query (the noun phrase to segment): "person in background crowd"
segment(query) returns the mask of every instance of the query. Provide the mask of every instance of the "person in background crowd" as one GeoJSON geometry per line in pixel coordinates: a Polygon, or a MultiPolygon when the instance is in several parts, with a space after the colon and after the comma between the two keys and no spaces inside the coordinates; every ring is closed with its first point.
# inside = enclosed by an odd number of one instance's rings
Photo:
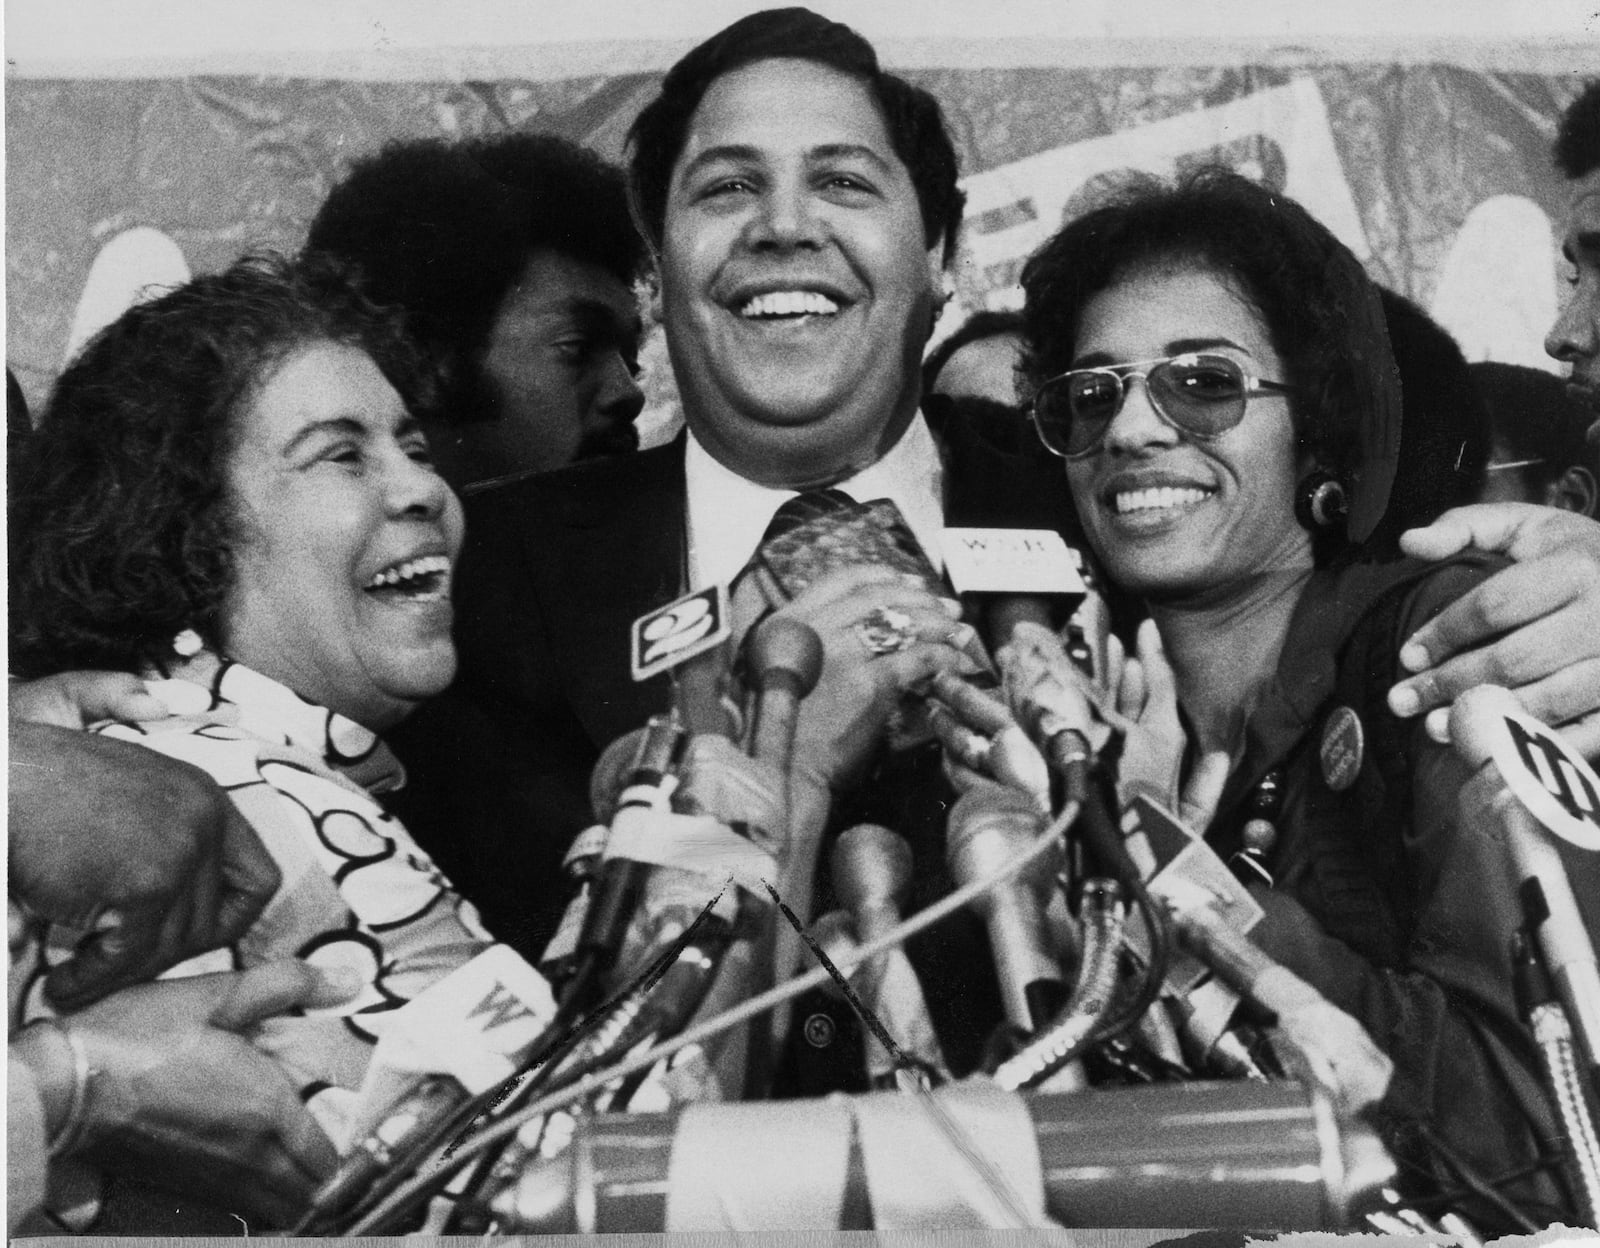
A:
{"type": "Polygon", "coordinates": [[[1020,349],[1021,313],[1013,311],[980,311],[971,316],[929,353],[923,364],[922,383],[924,395],[939,393],[955,396],[976,396],[1002,403],[1015,403],[1017,394],[1017,370],[1020,349]]]}
{"type": "Polygon", "coordinates": [[[1430,521],[1449,509],[1476,501],[1490,449],[1489,417],[1469,375],[1466,359],[1450,334],[1418,306],[1387,288],[1378,288],[1398,379],[1404,416],[1390,506],[1366,545],[1369,556],[1386,559],[1398,555],[1400,535],[1409,527],[1430,521]]]}
{"type": "MultiPolygon", "coordinates": [[[[375,1042],[396,1009],[492,943],[475,915],[377,799],[403,783],[404,771],[378,735],[448,684],[455,672],[450,585],[462,537],[461,505],[434,468],[414,407],[427,388],[405,336],[324,256],[297,263],[260,256],[136,306],[95,337],[63,375],[20,467],[11,503],[10,605],[12,670],[31,677],[83,666],[141,675],[164,713],[134,714],[137,722],[96,725],[119,749],[141,748],[197,765],[225,787],[281,879],[258,918],[221,949],[178,967],[178,974],[251,968],[292,956],[352,971],[357,991],[339,1010],[245,1020],[263,1060],[218,1067],[230,1050],[199,1033],[224,1026],[208,1010],[186,1015],[198,1034],[169,1041],[193,1060],[153,1070],[143,1096],[84,1153],[99,1165],[282,1222],[302,1208],[333,1159],[306,1111],[336,1140],[347,1124],[375,1042]],[[226,1161],[233,1141],[254,1129],[277,1146],[255,1149],[258,1171],[245,1183],[226,1161]],[[264,1122],[237,1116],[275,1085],[285,1093],[264,1122]]],[[[23,1000],[28,1017],[48,1019],[35,1034],[87,1047],[72,1014],[53,1012],[45,978],[52,950],[105,927],[104,897],[86,896],[78,913],[37,932],[45,956],[31,969],[23,1000]]],[[[182,927],[213,909],[199,876],[166,921],[182,927]]],[[[158,1009],[163,996],[135,987],[90,1007],[98,1017],[136,999],[158,1009]]],[[[136,875],[140,852],[115,841],[102,847],[109,867],[136,875]]]]}
{"type": "MultiPolygon", "coordinates": [[[[1442,740],[1446,735],[1446,707],[1458,694],[1482,682],[1511,686],[1528,712],[1563,728],[1572,744],[1591,759],[1600,758],[1600,713],[1593,705],[1600,660],[1594,653],[1594,600],[1600,592],[1600,521],[1530,504],[1498,503],[1459,507],[1425,530],[1406,535],[1400,544],[1408,555],[1439,560],[1469,547],[1504,552],[1517,563],[1455,602],[1421,628],[1401,652],[1401,663],[1411,674],[1391,691],[1390,706],[1400,716],[1426,715],[1429,731],[1442,740]]],[[[1556,166],[1568,177],[1570,198],[1563,247],[1571,290],[1544,344],[1549,355],[1570,364],[1569,391],[1596,415],[1587,435],[1592,443],[1600,436],[1600,82],[1591,82],[1561,117],[1553,150],[1556,166]]]]}
{"type": "Polygon", "coordinates": [[[942,439],[952,418],[968,421],[1001,449],[1010,452],[1023,447],[1023,421],[1018,400],[1016,372],[1020,347],[1020,313],[1009,311],[981,311],[971,316],[928,355],[922,367],[923,404],[931,427],[942,439]]]}
{"type": "Polygon", "coordinates": [[[442,474],[459,491],[514,474],[550,470],[581,459],[630,452],[639,445],[634,423],[645,402],[636,381],[641,326],[633,285],[644,264],[644,250],[629,218],[622,174],[588,149],[551,135],[507,134],[461,142],[428,139],[396,142],[357,163],[321,206],[309,230],[306,249],[330,254],[358,268],[374,300],[401,308],[408,333],[440,376],[439,405],[424,423],[442,474]]]}
{"type": "Polygon", "coordinates": [[[1590,409],[1594,417],[1588,435],[1591,441],[1600,440],[1600,78],[1589,83],[1562,116],[1553,150],[1555,165],[1568,180],[1569,199],[1562,246],[1568,289],[1561,313],[1544,342],[1549,355],[1571,365],[1569,384],[1575,397],[1590,409]]]}
{"type": "Polygon", "coordinates": [[[1493,431],[1493,452],[1479,502],[1509,501],[1540,504],[1594,517],[1600,490],[1595,450],[1588,445],[1585,436],[1593,414],[1572,397],[1559,379],[1540,369],[1493,362],[1471,364],[1472,377],[1490,414],[1493,431]]]}

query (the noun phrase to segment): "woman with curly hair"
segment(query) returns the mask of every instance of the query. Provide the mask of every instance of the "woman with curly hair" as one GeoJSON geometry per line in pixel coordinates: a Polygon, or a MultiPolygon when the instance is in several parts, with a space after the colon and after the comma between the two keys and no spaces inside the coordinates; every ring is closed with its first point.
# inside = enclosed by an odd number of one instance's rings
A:
{"type": "MultiPolygon", "coordinates": [[[[1173,187],[1146,188],[1066,225],[1025,267],[1025,367],[1039,439],[1065,462],[1066,482],[1086,539],[1111,582],[1146,606],[1137,646],[1146,678],[1118,691],[1131,718],[1171,716],[1149,690],[1174,688],[1180,719],[1159,729],[1185,745],[1171,771],[1191,775],[1203,760],[1227,759],[1228,777],[1205,838],[1250,886],[1265,915],[1250,935],[1261,948],[1362,1023],[1395,1066],[1377,1115],[1414,1192],[1460,1191],[1467,1173],[1504,1192],[1499,1203],[1465,1202],[1474,1216],[1496,1223],[1517,1202],[1541,1225],[1563,1207],[1544,1152],[1555,1125],[1539,1089],[1537,1052],[1513,1002],[1510,946],[1523,918],[1498,844],[1457,801],[1469,768],[1417,722],[1395,719],[1385,703],[1404,643],[1420,625],[1487,575],[1480,559],[1423,566],[1386,547],[1386,510],[1401,528],[1434,517],[1446,500],[1427,496],[1426,482],[1391,500],[1400,430],[1400,398],[1378,295],[1353,255],[1296,203],[1225,171],[1209,170],[1173,187]]],[[[1578,891],[1600,897],[1593,862],[1573,864],[1578,891]]]]}
{"type": "MultiPolygon", "coordinates": [[[[176,974],[238,969],[290,955],[360,982],[359,991],[340,1008],[268,1019],[252,1038],[286,1073],[318,1121],[337,1140],[377,1039],[394,1010],[491,943],[475,914],[376,799],[404,777],[379,735],[449,683],[455,670],[450,582],[464,530],[459,503],[434,468],[416,417],[422,395],[405,341],[330,262],[251,258],[132,309],[99,335],[64,373],[16,478],[10,507],[12,671],[31,676],[80,667],[138,672],[172,715],[98,729],[201,766],[224,787],[274,858],[284,883],[253,926],[234,945],[181,965],[176,974]]],[[[88,1157],[109,1167],[138,1168],[118,1146],[117,1108],[88,1099],[88,1157]]],[[[165,1174],[160,1180],[247,1202],[250,1192],[206,1190],[206,1176],[165,1174]]],[[[40,967],[27,1011],[45,1014],[40,967]]],[[[285,1212],[284,1191],[255,1202],[285,1212]]],[[[64,943],[77,934],[54,928],[45,942],[64,943]]],[[[86,1030],[89,1057],[100,1037],[86,1030]]]]}

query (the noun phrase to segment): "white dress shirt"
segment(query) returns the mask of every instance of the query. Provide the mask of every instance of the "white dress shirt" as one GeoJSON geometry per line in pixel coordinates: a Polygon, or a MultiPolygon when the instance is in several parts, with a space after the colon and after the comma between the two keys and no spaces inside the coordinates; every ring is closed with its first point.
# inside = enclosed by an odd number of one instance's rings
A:
{"type": "MultiPolygon", "coordinates": [[[[748,481],[719,462],[688,432],[685,459],[689,575],[692,589],[731,582],[752,556],[776,510],[800,491],[769,487],[748,481]]],[[[866,469],[834,484],[860,503],[886,498],[894,502],[934,567],[942,569],[940,538],[943,526],[943,467],[937,447],[922,415],[918,412],[894,448],[866,469]]]]}

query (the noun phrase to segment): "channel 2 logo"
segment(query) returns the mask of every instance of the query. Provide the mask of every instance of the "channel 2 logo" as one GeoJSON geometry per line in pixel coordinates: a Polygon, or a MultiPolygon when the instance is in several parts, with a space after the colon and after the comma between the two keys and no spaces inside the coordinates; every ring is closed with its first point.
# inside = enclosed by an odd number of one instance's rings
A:
{"type": "Polygon", "coordinates": [[[719,645],[729,636],[730,628],[726,587],[717,585],[687,595],[636,620],[632,630],[631,664],[634,681],[642,681],[719,645]]]}

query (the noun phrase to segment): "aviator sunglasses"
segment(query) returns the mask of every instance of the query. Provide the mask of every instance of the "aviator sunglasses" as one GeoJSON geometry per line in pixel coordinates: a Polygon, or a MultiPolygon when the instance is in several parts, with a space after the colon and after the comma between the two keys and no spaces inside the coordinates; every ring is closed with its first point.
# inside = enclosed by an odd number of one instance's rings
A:
{"type": "Polygon", "coordinates": [[[1143,378],[1151,405],[1162,419],[1180,432],[1203,441],[1214,439],[1241,422],[1249,398],[1268,393],[1292,393],[1290,385],[1251,376],[1234,359],[1217,354],[1188,353],[1162,359],[1072,370],[1043,382],[1030,403],[1030,414],[1041,441],[1049,451],[1068,460],[1083,457],[1097,449],[1125,400],[1132,377],[1143,378]]]}

